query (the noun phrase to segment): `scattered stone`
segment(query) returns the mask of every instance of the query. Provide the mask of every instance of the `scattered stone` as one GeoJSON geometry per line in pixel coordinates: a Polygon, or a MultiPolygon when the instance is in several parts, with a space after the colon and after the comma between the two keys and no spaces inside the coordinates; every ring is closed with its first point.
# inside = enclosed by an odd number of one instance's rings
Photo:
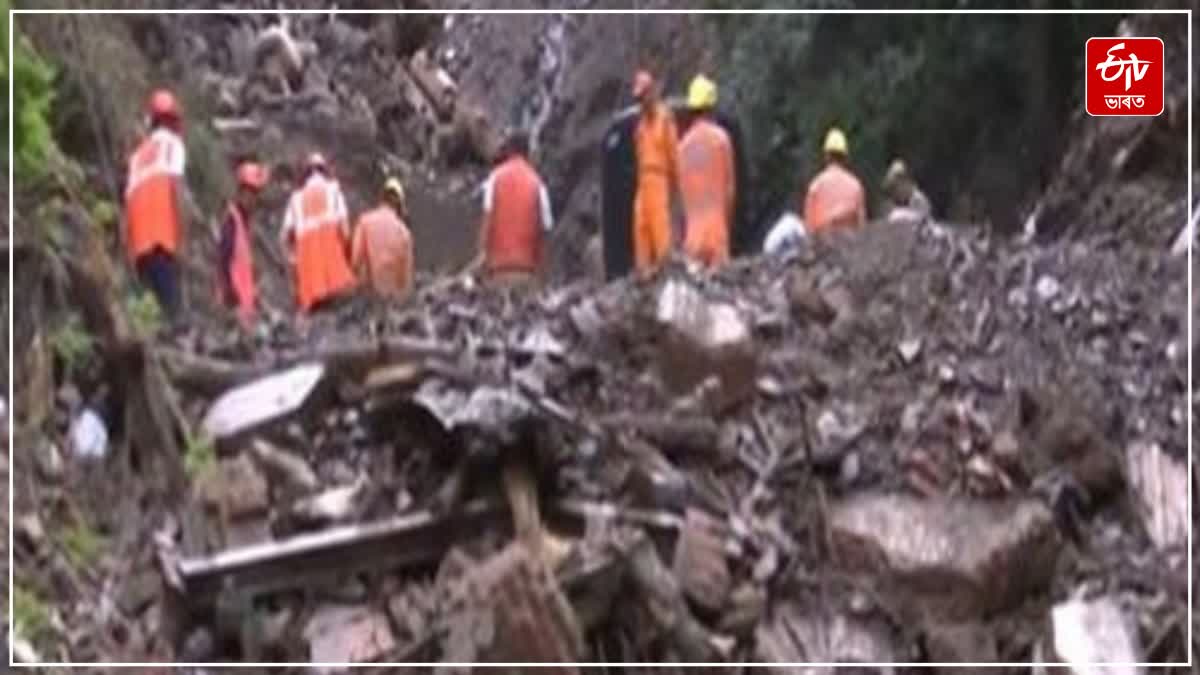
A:
{"type": "Polygon", "coordinates": [[[58,445],[51,441],[47,440],[42,443],[36,458],[39,472],[43,479],[55,483],[61,480],[65,471],[65,463],[58,445]]]}
{"type": "Polygon", "coordinates": [[[216,470],[201,475],[197,482],[197,489],[205,504],[232,520],[236,520],[266,514],[269,505],[267,483],[247,455],[241,454],[234,458],[220,459],[216,470]]]}
{"type": "Polygon", "coordinates": [[[156,569],[144,569],[123,580],[117,595],[117,603],[121,610],[126,616],[135,617],[141,614],[162,592],[162,578],[156,569]]]}
{"type": "MultiPolygon", "coordinates": [[[[929,661],[940,663],[988,663],[1000,660],[994,631],[977,622],[969,621],[960,623],[928,624],[924,627],[925,644],[929,661]]],[[[950,672],[966,674],[977,672],[975,667],[957,667],[946,669],[950,672]]]]}
{"type": "Polygon", "coordinates": [[[1057,657],[1049,660],[1064,662],[1075,675],[1097,675],[1117,673],[1132,675],[1141,672],[1140,668],[1130,665],[1108,667],[1098,664],[1133,664],[1143,661],[1135,627],[1118,606],[1114,598],[1104,597],[1090,601],[1075,599],[1054,606],[1051,612],[1053,628],[1053,647],[1057,657]]]}
{"type": "Polygon", "coordinates": [[[1044,586],[1052,576],[1060,545],[1052,514],[1040,501],[1017,499],[998,502],[981,502],[949,498],[917,499],[901,495],[876,495],[854,496],[832,507],[830,525],[835,551],[847,567],[874,575],[883,592],[894,593],[920,601],[931,611],[948,619],[962,619],[1004,609],[1022,600],[1028,592],[1044,586]]]}
{"type": "Polygon", "coordinates": [[[291,515],[304,525],[325,525],[349,520],[357,513],[369,483],[365,476],[361,476],[352,484],[327,490],[318,495],[304,499],[294,504],[290,511],[291,515]]]}
{"type": "Polygon", "coordinates": [[[1039,298],[1044,302],[1048,302],[1057,296],[1061,290],[1061,286],[1058,280],[1052,276],[1044,275],[1037,280],[1035,287],[1035,291],[1039,298]]]}
{"type": "Polygon", "coordinates": [[[1127,476],[1148,535],[1160,551],[1185,546],[1190,522],[1187,514],[1188,474],[1186,465],[1169,457],[1158,443],[1139,441],[1130,445],[1125,455],[1127,476]]]}
{"type": "Polygon", "coordinates": [[[729,594],[732,583],[718,521],[699,509],[687,508],[684,525],[676,544],[674,560],[674,572],[686,596],[697,605],[714,612],[722,608],[729,594]]]}
{"type": "Polygon", "coordinates": [[[757,353],[749,325],[732,305],[710,303],[701,293],[688,283],[672,279],[663,286],[657,297],[656,320],[665,333],[658,360],[659,372],[664,381],[678,394],[691,392],[700,382],[713,375],[720,378],[721,386],[718,409],[753,393],[756,375],[757,353]]]}
{"type": "Polygon", "coordinates": [[[311,660],[315,663],[363,663],[377,660],[396,647],[387,616],[364,607],[349,607],[329,605],[319,608],[302,631],[305,639],[309,641],[311,660]]]}
{"type": "Polygon", "coordinates": [[[19,537],[24,539],[35,551],[39,551],[45,539],[45,531],[41,521],[36,513],[28,513],[17,518],[15,522],[15,532],[19,537]]]}
{"type": "Polygon", "coordinates": [[[751,583],[741,583],[729,594],[728,608],[722,616],[717,629],[722,633],[742,638],[749,637],[761,620],[766,611],[767,605],[767,594],[764,587],[751,583]]]}
{"type": "Polygon", "coordinates": [[[304,459],[261,439],[255,439],[251,446],[252,454],[272,481],[282,484],[288,494],[307,494],[315,491],[321,487],[316,475],[304,459]]]}
{"type": "Polygon", "coordinates": [[[914,362],[921,351],[923,341],[919,338],[914,338],[900,342],[898,346],[898,351],[905,364],[910,364],[914,362]]]}
{"type": "MultiPolygon", "coordinates": [[[[574,662],[585,652],[582,634],[574,614],[549,571],[529,554],[519,542],[515,542],[468,573],[466,602],[452,621],[451,633],[460,632],[458,639],[468,639],[474,642],[481,660],[509,662],[574,662]],[[471,633],[469,639],[460,633],[465,629],[471,633]]],[[[559,672],[576,673],[577,669],[568,667],[559,672]]]]}
{"type": "MultiPolygon", "coordinates": [[[[894,636],[883,622],[863,620],[841,614],[818,612],[807,613],[795,603],[780,603],[766,621],[761,622],[755,632],[756,660],[771,663],[887,663],[903,659],[897,649],[894,636]]],[[[833,673],[834,669],[818,668],[812,672],[833,673]]],[[[794,672],[789,669],[777,668],[775,672],[794,672]]]]}

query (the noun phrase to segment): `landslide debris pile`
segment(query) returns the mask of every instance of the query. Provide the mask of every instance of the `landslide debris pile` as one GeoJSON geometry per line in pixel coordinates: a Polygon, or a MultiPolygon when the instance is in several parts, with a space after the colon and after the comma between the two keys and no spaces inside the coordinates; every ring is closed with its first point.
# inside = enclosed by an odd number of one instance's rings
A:
{"type": "MultiPolygon", "coordinates": [[[[41,486],[30,511],[17,513],[17,586],[54,601],[30,649],[80,660],[527,661],[762,661],[1186,660],[1185,343],[1186,280],[1182,260],[1106,240],[1024,247],[969,231],[876,228],[822,242],[788,260],[745,259],[710,277],[673,263],[652,281],[570,285],[523,297],[455,277],[426,284],[410,305],[383,308],[361,305],[247,340],[211,330],[184,344],[158,344],[166,391],[193,438],[177,457],[134,457],[115,446],[105,462],[86,461],[66,437],[38,451],[41,486]],[[53,529],[107,481],[181,470],[188,478],[111,534],[113,547],[82,573],[53,529]],[[521,466],[535,476],[545,536],[515,537],[509,510],[528,516],[530,492],[512,488],[521,466]]],[[[60,395],[60,429],[84,407],[60,395]]],[[[104,487],[119,503],[121,484],[104,487]]]]}

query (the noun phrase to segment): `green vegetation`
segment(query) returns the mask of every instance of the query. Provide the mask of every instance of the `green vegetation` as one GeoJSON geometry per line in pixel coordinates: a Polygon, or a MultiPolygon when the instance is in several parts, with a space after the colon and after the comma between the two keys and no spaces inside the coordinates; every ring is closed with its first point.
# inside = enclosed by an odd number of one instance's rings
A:
{"type": "Polygon", "coordinates": [[[215,467],[217,462],[215,446],[211,439],[203,436],[194,436],[188,439],[184,460],[185,473],[194,481],[215,467]]]}
{"type": "Polygon", "coordinates": [[[36,594],[18,585],[14,585],[12,590],[13,596],[13,628],[29,641],[36,641],[46,636],[51,627],[50,614],[45,604],[36,594]]]}
{"type": "Polygon", "coordinates": [[[158,334],[164,326],[164,317],[161,309],[152,293],[147,290],[134,292],[126,301],[126,310],[129,315],[133,330],[139,335],[150,336],[158,334]]]}
{"type": "Polygon", "coordinates": [[[87,331],[78,312],[71,312],[50,336],[50,344],[56,356],[60,361],[68,379],[73,377],[82,371],[95,354],[95,340],[87,331]]]}
{"type": "Polygon", "coordinates": [[[87,569],[94,565],[99,559],[106,545],[105,539],[92,528],[85,523],[78,521],[62,533],[62,543],[68,558],[74,567],[78,569],[87,569]]]}
{"type": "MultiPolygon", "coordinates": [[[[24,181],[39,178],[47,172],[47,163],[57,152],[49,121],[54,99],[54,86],[55,70],[34,49],[27,38],[19,34],[12,35],[9,23],[9,0],[0,0],[5,50],[0,59],[4,60],[4,89],[8,88],[11,76],[13,89],[13,150],[15,169],[24,181]],[[12,64],[7,62],[9,40],[14,38],[12,64]]],[[[3,121],[7,128],[10,113],[6,106],[3,121]]]]}
{"type": "MultiPolygon", "coordinates": [[[[1083,47],[1087,36],[1110,34],[1118,17],[1107,15],[973,15],[951,14],[895,15],[732,15],[713,18],[720,45],[717,72],[723,104],[738,114],[747,140],[757,194],[749,194],[751,212],[758,222],[794,200],[820,166],[822,137],[831,125],[838,125],[849,135],[851,162],[875,203],[879,202],[879,181],[892,157],[905,157],[941,215],[965,219],[986,217],[1001,225],[1015,226],[1015,212],[1039,187],[1040,176],[1057,159],[1063,132],[1081,97],[1083,47]]],[[[1072,6],[1072,2],[1054,3],[1029,0],[1026,7],[1072,6]]],[[[967,1],[957,8],[987,8],[999,4],[967,1]]],[[[824,6],[857,7],[860,2],[841,0],[824,6]]],[[[923,2],[921,8],[943,7],[944,2],[923,2]]]]}

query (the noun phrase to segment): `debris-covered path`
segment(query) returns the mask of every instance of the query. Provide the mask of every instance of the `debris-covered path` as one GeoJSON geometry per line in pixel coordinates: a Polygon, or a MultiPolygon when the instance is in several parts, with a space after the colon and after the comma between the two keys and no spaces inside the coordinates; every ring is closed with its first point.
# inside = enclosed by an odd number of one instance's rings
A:
{"type": "MultiPolygon", "coordinates": [[[[127,475],[126,489],[151,491],[135,531],[117,508],[108,518],[117,537],[86,575],[79,575],[33,513],[17,519],[17,578],[43,592],[56,592],[65,648],[77,659],[267,660],[920,661],[1075,659],[1107,648],[1114,660],[1182,660],[1186,633],[1184,374],[1183,261],[1090,241],[1028,247],[984,239],[975,230],[879,230],[828,242],[788,260],[747,259],[710,278],[674,264],[652,282],[578,283],[523,298],[490,291],[465,278],[430,284],[410,306],[354,306],[303,327],[284,325],[255,345],[206,330],[191,344],[153,346],[182,423],[215,444],[152,460],[112,449],[105,465],[86,464],[68,439],[28,474],[40,477],[32,498],[85,509],[102,485],[87,474],[127,475]],[[515,464],[529,469],[548,535],[514,538],[510,504],[524,509],[508,475],[515,464]],[[185,474],[184,493],[145,473],[149,469],[185,474]]],[[[60,395],[60,414],[79,416],[71,402],[60,395]]]]}

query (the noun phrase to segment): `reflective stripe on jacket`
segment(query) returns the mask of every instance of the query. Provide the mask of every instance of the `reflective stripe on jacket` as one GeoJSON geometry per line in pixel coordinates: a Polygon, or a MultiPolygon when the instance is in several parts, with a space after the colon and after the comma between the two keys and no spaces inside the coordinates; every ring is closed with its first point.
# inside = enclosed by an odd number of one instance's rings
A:
{"type": "Polygon", "coordinates": [[[173,132],[160,128],[143,140],[131,156],[129,162],[125,196],[127,227],[127,252],[134,261],[157,247],[172,254],[177,250],[181,234],[172,179],[181,176],[184,159],[182,144],[173,132]]]}
{"type": "Polygon", "coordinates": [[[540,264],[542,230],[540,201],[541,181],[537,173],[525,158],[517,156],[509,159],[495,169],[491,179],[492,201],[488,215],[485,255],[488,271],[515,270],[535,271],[540,264]]]}

